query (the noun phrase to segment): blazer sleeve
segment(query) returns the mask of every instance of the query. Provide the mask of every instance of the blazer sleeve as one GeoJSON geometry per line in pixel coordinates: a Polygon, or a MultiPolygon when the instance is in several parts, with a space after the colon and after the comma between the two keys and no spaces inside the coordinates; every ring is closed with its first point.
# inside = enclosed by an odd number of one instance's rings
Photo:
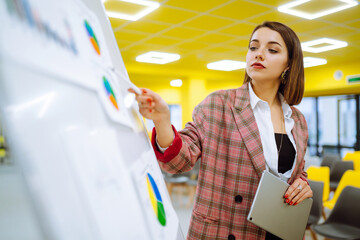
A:
{"type": "Polygon", "coordinates": [[[188,122],[183,130],[178,131],[173,127],[175,137],[172,145],[168,147],[164,153],[160,152],[156,144],[156,131],[154,127],[152,137],[152,145],[159,163],[160,167],[164,170],[170,173],[180,173],[188,171],[192,169],[196,162],[201,156],[202,152],[202,147],[205,140],[204,136],[206,129],[208,125],[206,115],[207,102],[211,101],[208,96],[203,102],[196,106],[192,114],[193,122],[188,122]]]}

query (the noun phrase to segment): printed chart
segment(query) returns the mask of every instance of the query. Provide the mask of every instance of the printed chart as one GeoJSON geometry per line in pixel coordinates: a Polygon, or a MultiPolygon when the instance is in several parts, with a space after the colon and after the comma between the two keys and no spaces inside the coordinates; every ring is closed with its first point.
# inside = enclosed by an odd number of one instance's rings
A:
{"type": "Polygon", "coordinates": [[[104,75],[103,80],[104,86],[108,97],[110,101],[117,110],[119,110],[119,107],[117,102],[116,97],[110,84],[106,77],[104,75]]]}
{"type": "Polygon", "coordinates": [[[84,22],[84,24],[88,34],[89,39],[94,49],[98,55],[101,55],[99,43],[95,34],[91,26],[90,25],[86,19],[84,22]]]}
{"type": "Polygon", "coordinates": [[[162,199],[160,193],[156,184],[153,178],[149,172],[147,175],[147,184],[151,202],[152,206],[154,211],[157,216],[157,218],[161,225],[165,226],[166,224],[166,219],[164,207],[162,199]]]}

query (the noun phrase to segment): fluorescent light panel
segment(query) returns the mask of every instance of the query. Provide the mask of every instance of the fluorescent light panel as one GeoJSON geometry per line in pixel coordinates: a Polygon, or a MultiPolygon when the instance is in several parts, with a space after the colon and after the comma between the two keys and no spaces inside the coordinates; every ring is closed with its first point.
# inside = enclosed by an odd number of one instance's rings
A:
{"type": "Polygon", "coordinates": [[[164,64],[179,60],[180,59],[180,55],[179,54],[167,53],[162,52],[150,51],[150,52],[140,55],[136,57],[136,61],[141,62],[151,63],[158,64],[164,64]]]}
{"type": "Polygon", "coordinates": [[[302,60],[304,60],[304,66],[305,68],[310,67],[312,67],[326,64],[327,62],[327,60],[326,59],[310,57],[306,57],[302,60]]]}
{"type": "Polygon", "coordinates": [[[237,61],[229,60],[223,60],[215,62],[214,62],[207,64],[207,68],[213,70],[230,71],[231,71],[244,68],[246,67],[246,62],[237,61]]]}
{"type": "MultiPolygon", "coordinates": [[[[124,13],[115,12],[111,11],[107,11],[107,14],[109,17],[123,19],[128,20],[135,21],[141,18],[150,13],[156,9],[159,8],[160,4],[158,2],[154,2],[146,0],[119,0],[117,1],[127,2],[148,7],[146,8],[133,15],[124,13]]],[[[107,0],[101,0],[104,2],[107,0]]]]}
{"type": "Polygon", "coordinates": [[[322,39],[318,39],[311,41],[305,42],[301,44],[303,52],[304,51],[310,52],[314,53],[317,53],[331,50],[339,48],[345,47],[349,44],[347,42],[336,40],[328,38],[320,38],[322,39]],[[329,44],[329,45],[321,47],[317,47],[315,46],[320,44],[329,44]]]}
{"type": "Polygon", "coordinates": [[[181,87],[182,85],[182,80],[180,79],[175,79],[177,80],[172,80],[170,83],[171,86],[176,87],[181,87]]]}
{"type": "Polygon", "coordinates": [[[313,19],[317,18],[337,12],[341,11],[345,9],[353,7],[359,4],[358,3],[358,2],[354,0],[337,0],[340,2],[345,3],[341,5],[340,6],[329,9],[315,13],[309,13],[293,9],[291,9],[295,7],[311,1],[312,0],[298,0],[280,6],[278,7],[278,11],[289,14],[293,15],[307,19],[313,19]]]}

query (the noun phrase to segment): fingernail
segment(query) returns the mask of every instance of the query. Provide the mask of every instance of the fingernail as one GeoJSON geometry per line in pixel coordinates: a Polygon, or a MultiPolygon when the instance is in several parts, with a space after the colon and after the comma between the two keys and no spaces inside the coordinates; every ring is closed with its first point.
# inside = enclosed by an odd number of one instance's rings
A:
{"type": "Polygon", "coordinates": [[[149,103],[153,102],[152,101],[151,98],[148,98],[147,101],[149,103]]]}
{"type": "Polygon", "coordinates": [[[289,203],[289,199],[286,199],[286,203],[289,203]]]}
{"type": "Polygon", "coordinates": [[[295,203],[294,206],[295,206],[299,203],[295,203]]]}
{"type": "Polygon", "coordinates": [[[292,200],[289,204],[290,205],[294,204],[293,203],[292,200]]]}
{"type": "Polygon", "coordinates": [[[142,88],[142,93],[147,93],[147,91],[143,89],[142,88]]]}
{"type": "Polygon", "coordinates": [[[283,197],[287,199],[288,198],[288,194],[287,194],[283,197]]]}
{"type": "Polygon", "coordinates": [[[152,112],[152,109],[148,110],[151,112],[152,112]]]}

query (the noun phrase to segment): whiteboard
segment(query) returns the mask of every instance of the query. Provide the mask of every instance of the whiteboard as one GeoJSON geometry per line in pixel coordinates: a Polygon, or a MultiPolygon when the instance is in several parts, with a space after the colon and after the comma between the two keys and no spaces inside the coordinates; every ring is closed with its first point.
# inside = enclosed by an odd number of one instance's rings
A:
{"type": "MultiPolygon", "coordinates": [[[[100,0],[65,0],[61,1],[47,0],[6,0],[0,2],[0,97],[0,114],[6,130],[8,141],[17,171],[11,171],[23,180],[24,193],[29,199],[33,219],[39,230],[35,231],[45,239],[183,239],[178,219],[170,201],[160,169],[158,165],[133,96],[127,93],[127,87],[130,82],[103,6],[100,0]]],[[[0,235],[8,230],[7,224],[0,224],[0,235]]],[[[0,201],[6,196],[0,191],[0,201]]]]}

